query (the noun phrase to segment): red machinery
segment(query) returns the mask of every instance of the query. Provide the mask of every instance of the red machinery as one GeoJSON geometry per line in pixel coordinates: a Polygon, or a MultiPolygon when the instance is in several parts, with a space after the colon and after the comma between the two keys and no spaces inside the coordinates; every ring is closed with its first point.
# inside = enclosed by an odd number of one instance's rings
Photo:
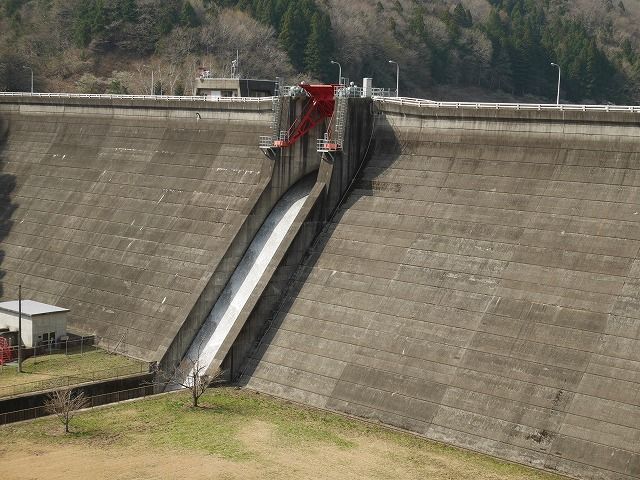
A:
{"type": "Polygon", "coordinates": [[[12,360],[12,350],[6,338],[0,337],[0,365],[4,365],[12,360]]]}
{"type": "Polygon", "coordinates": [[[304,89],[309,95],[311,100],[307,105],[300,118],[296,119],[287,132],[279,139],[274,141],[273,146],[281,148],[290,146],[307,133],[326,118],[332,118],[335,104],[335,89],[338,85],[311,85],[302,83],[300,87],[304,89]]]}

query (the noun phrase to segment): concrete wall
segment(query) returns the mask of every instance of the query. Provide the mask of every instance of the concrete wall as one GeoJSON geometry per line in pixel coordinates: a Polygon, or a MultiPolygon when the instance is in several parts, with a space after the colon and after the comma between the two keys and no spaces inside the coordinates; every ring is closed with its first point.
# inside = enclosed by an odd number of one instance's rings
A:
{"type": "Polygon", "coordinates": [[[379,420],[435,439],[581,478],[629,480],[640,477],[640,299],[637,292],[640,279],[640,177],[638,173],[640,132],[638,115],[572,112],[529,112],[452,109],[422,109],[381,105],[376,120],[375,150],[357,185],[297,270],[286,302],[256,354],[247,386],[304,403],[379,420]]]}
{"type": "Polygon", "coordinates": [[[267,133],[271,114],[271,102],[235,102],[229,103],[59,98],[0,98],[0,123],[5,133],[0,142],[0,168],[8,186],[3,203],[0,267],[3,299],[16,297],[19,282],[25,295],[40,301],[70,308],[69,327],[74,332],[98,335],[103,344],[114,347],[119,341],[128,354],[147,360],[160,360],[188,318],[199,315],[194,309],[207,310],[200,297],[212,298],[211,282],[223,282],[225,274],[234,268],[235,255],[229,255],[239,234],[251,232],[245,225],[278,168],[257,149],[257,136],[267,133]]]}
{"type": "MultiPolygon", "coordinates": [[[[88,400],[88,407],[93,407],[154,394],[154,373],[143,373],[109,380],[105,380],[77,385],[71,387],[74,394],[83,393],[88,400]]],[[[0,425],[37,418],[43,416],[50,415],[43,406],[48,396],[53,390],[49,390],[10,397],[0,400],[0,425]]]]}

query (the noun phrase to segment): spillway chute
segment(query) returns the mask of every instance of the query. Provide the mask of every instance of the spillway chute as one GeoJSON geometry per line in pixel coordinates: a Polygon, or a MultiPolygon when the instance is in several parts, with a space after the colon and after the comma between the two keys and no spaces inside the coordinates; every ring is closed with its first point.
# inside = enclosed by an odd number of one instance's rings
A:
{"type": "Polygon", "coordinates": [[[272,210],[258,231],[193,341],[183,360],[181,371],[184,378],[175,379],[177,384],[187,385],[199,374],[216,371],[227,352],[220,351],[238,321],[241,313],[266,272],[268,267],[304,205],[313,185],[312,181],[301,181],[284,194],[272,210]],[[198,371],[194,377],[194,370],[198,371]]]}

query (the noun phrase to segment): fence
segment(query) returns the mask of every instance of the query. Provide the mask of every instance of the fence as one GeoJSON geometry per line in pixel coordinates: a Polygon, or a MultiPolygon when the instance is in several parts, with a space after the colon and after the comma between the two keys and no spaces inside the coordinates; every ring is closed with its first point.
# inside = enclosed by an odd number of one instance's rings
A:
{"type": "Polygon", "coordinates": [[[149,372],[149,364],[137,364],[107,369],[84,372],[74,375],[57,376],[37,381],[10,385],[0,386],[0,398],[13,396],[28,393],[66,387],[92,382],[100,380],[115,379],[149,372]]]}
{"type": "Polygon", "coordinates": [[[381,103],[415,106],[426,108],[445,108],[468,109],[518,110],[551,111],[574,111],[607,112],[623,112],[640,113],[640,106],[597,105],[541,104],[497,103],[452,102],[440,102],[422,99],[399,97],[385,98],[387,97],[374,96],[374,100],[381,103]]]}
{"type": "MultiPolygon", "coordinates": [[[[154,385],[150,384],[124,390],[96,395],[87,398],[88,404],[88,408],[93,408],[107,404],[119,402],[136,398],[144,398],[154,394],[154,385]]],[[[0,413],[0,425],[33,419],[48,415],[45,406],[39,406],[31,408],[3,413],[0,413]]]]}
{"type": "MultiPolygon", "coordinates": [[[[101,350],[110,353],[115,353],[126,356],[129,355],[126,339],[126,333],[118,338],[111,338],[94,335],[80,336],[71,334],[67,337],[61,337],[54,341],[41,341],[34,347],[22,347],[22,359],[43,357],[47,355],[58,354],[72,355],[85,353],[97,350],[101,350]]],[[[18,353],[17,345],[7,346],[6,339],[5,342],[0,344],[0,347],[4,346],[0,351],[0,372],[4,367],[2,366],[13,361],[15,363],[9,367],[14,368],[17,361],[18,353]]],[[[17,332],[12,332],[13,336],[10,340],[15,344],[17,341],[17,332]]],[[[2,343],[3,337],[0,337],[2,343]]]]}
{"type": "Polygon", "coordinates": [[[64,98],[97,99],[113,99],[136,100],[176,101],[181,102],[216,102],[218,103],[255,102],[259,103],[272,102],[272,97],[217,97],[195,96],[177,96],[155,95],[132,95],[110,94],[82,94],[60,93],[39,93],[17,92],[0,92],[0,97],[64,98]]]}
{"type": "MultiPolygon", "coordinates": [[[[21,352],[23,360],[56,354],[75,355],[97,350],[98,348],[96,345],[97,341],[108,341],[108,339],[93,336],[88,336],[72,337],[72,339],[40,342],[35,347],[22,347],[21,352]]],[[[16,362],[18,357],[18,345],[6,346],[6,339],[0,337],[0,341],[4,340],[5,344],[0,344],[0,346],[5,345],[2,350],[2,354],[4,361],[0,361],[0,368],[4,368],[3,365],[12,362],[16,362]]],[[[13,341],[17,341],[17,335],[13,341]]]]}

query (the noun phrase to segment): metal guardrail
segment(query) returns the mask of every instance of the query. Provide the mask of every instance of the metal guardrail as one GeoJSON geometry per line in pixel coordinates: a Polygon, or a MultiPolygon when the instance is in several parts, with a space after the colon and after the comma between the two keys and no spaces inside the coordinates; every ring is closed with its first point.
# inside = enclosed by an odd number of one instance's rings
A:
{"type": "Polygon", "coordinates": [[[345,86],[334,87],[334,93],[336,97],[348,97],[357,98],[363,96],[363,88],[355,85],[349,85],[345,86]]]}
{"type": "Polygon", "coordinates": [[[274,138],[271,136],[260,136],[259,139],[259,147],[263,149],[266,149],[273,148],[274,138]]]}
{"type": "Polygon", "coordinates": [[[115,99],[138,100],[172,101],[187,102],[204,102],[227,103],[246,103],[251,102],[264,103],[273,101],[273,97],[217,97],[195,96],[175,96],[153,95],[132,95],[110,94],[84,94],[62,93],[39,93],[17,92],[0,92],[0,97],[51,98],[70,98],[93,99],[115,99]]]}
{"type": "Polygon", "coordinates": [[[381,88],[374,87],[373,89],[372,87],[372,97],[386,97],[384,98],[393,97],[397,97],[395,89],[381,88]]]}
{"type": "Polygon", "coordinates": [[[333,152],[342,150],[342,144],[336,142],[336,141],[325,138],[321,138],[317,140],[316,148],[317,146],[317,151],[321,153],[326,152],[333,152]]]}
{"type": "MultiPolygon", "coordinates": [[[[640,106],[597,105],[557,104],[500,103],[476,102],[444,102],[406,97],[391,97],[392,90],[375,88],[373,92],[373,100],[380,102],[394,104],[433,108],[454,108],[524,110],[592,111],[607,112],[625,112],[640,113],[640,106]]],[[[104,94],[43,93],[13,92],[0,92],[0,97],[49,98],[109,99],[171,101],[188,102],[241,103],[255,102],[260,103],[273,102],[273,97],[222,97],[188,96],[138,95],[104,94]]]]}
{"type": "MultiPolygon", "coordinates": [[[[87,397],[87,409],[92,409],[104,405],[130,400],[137,398],[143,398],[154,395],[154,384],[144,385],[130,389],[123,390],[87,397]]],[[[3,413],[0,413],[0,425],[5,425],[11,423],[39,418],[50,415],[45,406],[39,406],[31,408],[3,413]]]]}
{"type": "Polygon", "coordinates": [[[374,96],[373,99],[378,102],[383,103],[414,106],[428,108],[482,109],[507,110],[552,111],[570,111],[623,112],[640,113],[640,106],[597,105],[555,104],[531,104],[509,103],[452,102],[441,102],[429,100],[403,97],[389,97],[374,96]]]}

